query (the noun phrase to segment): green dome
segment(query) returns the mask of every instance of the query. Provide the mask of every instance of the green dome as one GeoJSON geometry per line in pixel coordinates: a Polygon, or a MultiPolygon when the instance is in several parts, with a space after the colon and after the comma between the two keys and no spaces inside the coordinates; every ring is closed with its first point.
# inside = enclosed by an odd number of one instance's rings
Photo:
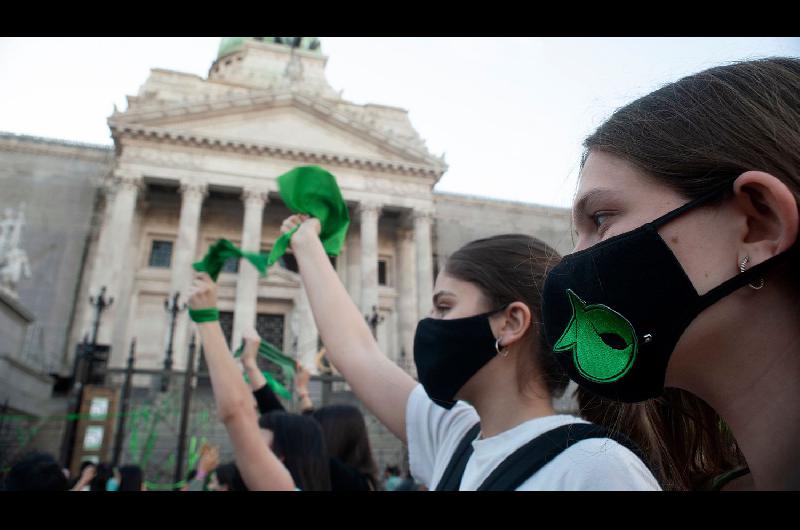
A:
{"type": "Polygon", "coordinates": [[[303,50],[321,53],[320,40],[316,37],[225,37],[221,39],[217,57],[218,58],[233,52],[241,48],[244,43],[249,40],[264,42],[302,49],[303,50]]]}

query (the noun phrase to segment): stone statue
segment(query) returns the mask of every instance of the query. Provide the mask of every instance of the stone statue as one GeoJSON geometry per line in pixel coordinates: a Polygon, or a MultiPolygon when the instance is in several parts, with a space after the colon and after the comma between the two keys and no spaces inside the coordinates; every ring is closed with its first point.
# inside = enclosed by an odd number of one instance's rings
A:
{"type": "Polygon", "coordinates": [[[3,218],[0,221],[0,260],[5,254],[8,246],[15,221],[13,214],[13,210],[10,208],[6,208],[3,218]]]}
{"type": "Polygon", "coordinates": [[[31,271],[27,255],[21,245],[21,234],[25,221],[23,204],[16,216],[11,208],[6,209],[4,218],[0,223],[0,287],[9,292],[15,293],[17,285],[22,278],[31,278],[31,271]]]}

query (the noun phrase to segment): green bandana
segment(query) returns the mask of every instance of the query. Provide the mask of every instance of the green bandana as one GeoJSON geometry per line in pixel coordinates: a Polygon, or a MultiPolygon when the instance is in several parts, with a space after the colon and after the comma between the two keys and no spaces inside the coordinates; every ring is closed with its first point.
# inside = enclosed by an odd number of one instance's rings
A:
{"type": "Polygon", "coordinates": [[[267,267],[266,256],[253,252],[247,252],[242,250],[226,239],[220,239],[210,247],[202,260],[193,264],[193,268],[199,272],[207,272],[215,283],[226,260],[232,257],[239,258],[246,258],[264,277],[267,267]]]}
{"type": "MultiPolygon", "coordinates": [[[[302,166],[294,169],[278,177],[280,195],[288,208],[295,213],[307,214],[318,219],[321,225],[320,239],[327,254],[335,257],[340,253],[350,222],[348,210],[334,176],[327,171],[317,166],[302,166]]],[[[297,228],[277,238],[267,261],[267,266],[271,266],[285,253],[292,235],[297,228]]]]}
{"type": "MultiPolygon", "coordinates": [[[[258,353],[270,362],[276,365],[280,369],[283,380],[288,383],[293,380],[295,372],[295,361],[283,353],[274,346],[266,341],[262,340],[259,346],[258,353]]],[[[291,399],[291,392],[277,379],[275,375],[267,371],[262,371],[268,385],[274,393],[286,399],[291,399]]],[[[238,358],[243,352],[244,344],[233,355],[238,358]]]]}
{"type": "Polygon", "coordinates": [[[219,312],[217,308],[213,308],[197,309],[195,310],[190,308],[188,313],[192,321],[197,322],[195,323],[211,322],[219,320],[219,312]]]}

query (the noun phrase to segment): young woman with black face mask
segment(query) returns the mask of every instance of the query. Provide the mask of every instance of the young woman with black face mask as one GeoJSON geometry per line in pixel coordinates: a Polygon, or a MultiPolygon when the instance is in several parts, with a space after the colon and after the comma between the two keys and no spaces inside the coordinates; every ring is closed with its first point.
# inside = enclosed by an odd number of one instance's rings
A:
{"type": "Polygon", "coordinates": [[[543,323],[558,360],[581,386],[581,404],[586,413],[614,424],[632,436],[662,471],[666,489],[800,489],[800,326],[798,322],[800,256],[797,249],[800,181],[800,59],[770,58],[715,67],[672,83],[616,111],[587,141],[573,213],[578,238],[576,248],[547,276],[543,296],[543,323]]]}
{"type": "Polygon", "coordinates": [[[536,239],[521,235],[498,236],[470,243],[452,255],[435,282],[431,315],[418,324],[414,346],[414,356],[421,385],[381,352],[367,324],[337,276],[319,239],[320,223],[315,219],[295,214],[283,221],[283,233],[298,228],[290,240],[320,335],[327,348],[329,358],[363,402],[395,435],[408,444],[411,475],[430,489],[451,490],[509,489],[525,490],[660,489],[645,464],[627,447],[600,434],[583,440],[579,434],[588,423],[570,415],[555,415],[551,399],[563,392],[568,381],[542,343],[538,326],[540,302],[538,293],[548,267],[559,258],[554,250],[536,239]],[[506,467],[501,466],[508,456],[538,439],[536,456],[506,467]],[[558,430],[567,439],[580,440],[567,448],[548,446],[545,441],[559,438],[538,436],[558,430]],[[532,467],[520,476],[523,465],[532,467]]]}

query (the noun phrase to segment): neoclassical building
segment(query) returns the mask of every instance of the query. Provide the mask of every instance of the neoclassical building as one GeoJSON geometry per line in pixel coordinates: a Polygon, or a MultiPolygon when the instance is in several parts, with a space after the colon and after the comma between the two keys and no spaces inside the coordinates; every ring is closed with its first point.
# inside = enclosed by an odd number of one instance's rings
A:
{"type": "MultiPolygon", "coordinates": [[[[430,310],[432,287],[439,259],[465,241],[459,225],[480,224],[487,201],[436,194],[432,190],[447,168],[443,159],[431,154],[411,124],[405,109],[376,105],[357,105],[343,100],[324,79],[325,56],[319,51],[245,38],[224,39],[206,80],[194,75],[154,69],[124,112],[116,112],[108,119],[117,154],[105,185],[102,222],[96,239],[91,242],[80,292],[97,293],[103,287],[117,300],[103,317],[98,340],[111,344],[110,366],[121,366],[131,340],[136,337],[138,362],[162,363],[168,330],[162,301],[176,292],[186,293],[191,280],[191,266],[217,238],[227,238],[249,251],[269,250],[279,234],[280,221],[291,213],[280,201],[276,177],[298,165],[322,165],[336,176],[353,219],[343,252],[332,261],[354,301],[368,317],[376,307],[382,321],[377,328],[378,340],[386,354],[409,367],[416,321],[430,310]],[[448,216],[438,222],[437,210],[448,216]],[[441,223],[440,238],[433,230],[441,223]]],[[[312,368],[320,343],[295,264],[290,256],[261,279],[249,264],[231,264],[219,279],[219,304],[232,347],[239,345],[242,327],[252,323],[271,340],[312,368]]],[[[505,216],[531,214],[523,229],[546,217],[547,222],[540,229],[556,247],[566,244],[566,213],[555,209],[515,207],[494,202],[492,210],[504,210],[505,216]]],[[[178,319],[175,337],[175,369],[183,369],[189,325],[184,312],[178,319]]],[[[77,343],[88,330],[93,314],[85,304],[74,320],[70,343],[77,343]]]]}
{"type": "MultiPolygon", "coordinates": [[[[406,109],[373,104],[359,105],[346,101],[326,82],[325,58],[316,39],[303,38],[289,45],[267,38],[224,38],[206,77],[154,68],[124,111],[115,111],[108,121],[115,145],[111,148],[0,134],[0,178],[8,193],[0,194],[0,208],[25,203],[30,221],[28,241],[32,278],[20,280],[20,303],[31,310],[50,374],[68,375],[72,369],[77,344],[92,332],[95,314],[87,299],[104,290],[114,301],[101,317],[97,342],[110,345],[109,368],[124,368],[131,342],[136,339],[136,367],[161,369],[170,335],[170,318],[163,301],[178,292],[184,301],[192,276],[192,266],[218,238],[226,238],[249,251],[268,251],[278,237],[280,223],[289,213],[278,192],[276,177],[299,165],[320,165],[335,175],[350,209],[351,223],[343,251],[331,260],[351,296],[366,318],[377,316],[376,336],[385,354],[413,374],[413,337],[417,321],[429,312],[435,275],[448,255],[468,241],[500,233],[519,232],[539,237],[565,254],[571,247],[569,210],[439,192],[433,188],[448,168],[443,158],[432,154],[411,124],[406,109]],[[42,281],[56,264],[41,262],[37,245],[61,248],[69,263],[46,291],[60,293],[56,305],[47,302],[42,281]],[[77,204],[80,211],[62,207],[58,197],[44,191],[51,185],[77,204]],[[63,235],[52,232],[60,224],[63,235]]],[[[249,263],[228,262],[218,280],[221,321],[232,347],[239,345],[243,327],[253,323],[263,336],[316,372],[321,344],[295,262],[289,254],[261,279],[249,263]]],[[[192,326],[184,310],[175,320],[173,370],[184,371],[192,326]]],[[[10,405],[33,415],[54,410],[52,395],[40,397],[49,406],[37,409],[36,398],[10,405]]]]}

